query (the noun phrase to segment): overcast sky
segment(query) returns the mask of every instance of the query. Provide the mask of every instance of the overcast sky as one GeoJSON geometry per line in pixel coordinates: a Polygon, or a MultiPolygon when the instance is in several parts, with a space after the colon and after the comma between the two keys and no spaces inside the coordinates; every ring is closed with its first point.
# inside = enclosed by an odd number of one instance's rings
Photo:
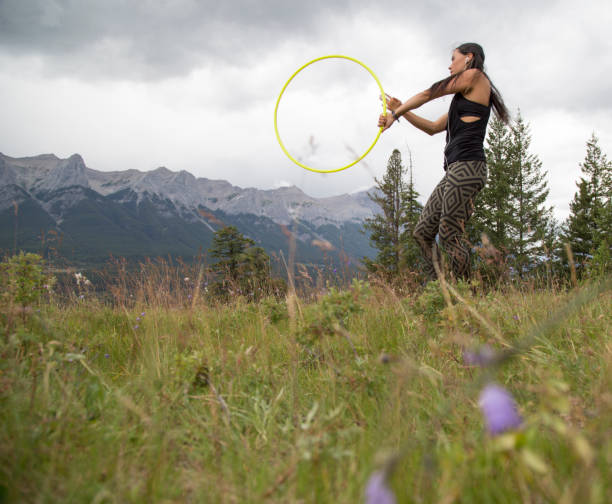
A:
{"type": "MultiPolygon", "coordinates": [[[[612,36],[612,9],[609,0],[580,1],[451,1],[403,2],[255,0],[0,0],[0,151],[14,158],[52,152],[62,158],[78,151],[90,168],[106,171],[134,168],[145,171],[164,166],[175,171],[186,170],[197,176],[225,180],[242,187],[272,188],[292,183],[316,197],[353,192],[373,185],[373,176],[381,177],[393,148],[399,148],[405,161],[411,151],[417,189],[424,201],[442,175],[443,134],[430,137],[405,123],[387,130],[364,161],[342,172],[325,175],[308,172],[292,163],[281,150],[274,135],[273,112],[280,89],[295,70],[315,57],[341,53],[361,60],[376,73],[386,91],[404,100],[446,75],[453,47],[470,40],[484,46],[487,70],[514,115],[519,110],[532,129],[531,152],[539,157],[547,174],[556,217],[566,217],[589,136],[595,131],[604,152],[612,158],[612,36]]],[[[367,149],[377,135],[376,120],[380,110],[376,82],[359,65],[341,60],[325,60],[308,67],[288,87],[279,106],[279,132],[290,152],[312,167],[326,169],[342,166],[367,149]]],[[[448,110],[449,96],[426,105],[416,112],[434,120],[448,110]]]]}

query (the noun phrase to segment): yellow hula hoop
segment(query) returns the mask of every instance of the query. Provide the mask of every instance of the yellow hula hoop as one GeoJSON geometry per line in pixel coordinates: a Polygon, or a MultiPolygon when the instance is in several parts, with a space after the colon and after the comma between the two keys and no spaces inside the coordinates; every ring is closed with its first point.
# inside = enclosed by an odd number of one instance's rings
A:
{"type": "Polygon", "coordinates": [[[297,74],[310,65],[321,60],[334,58],[350,60],[358,64],[370,73],[375,80],[380,90],[380,94],[382,98],[383,111],[383,115],[386,114],[386,96],[382,86],[378,78],[370,68],[360,61],[352,57],[341,55],[327,55],[315,59],[305,64],[298,69],[294,73],[284,85],[278,97],[275,108],[274,115],[274,126],[277,140],[280,146],[289,159],[299,166],[310,171],[320,173],[329,173],[341,171],[354,165],[363,159],[372,149],[377,142],[382,132],[382,126],[379,130],[373,142],[365,152],[360,157],[344,167],[328,170],[319,170],[308,166],[295,159],[287,150],[282,142],[278,129],[277,114],[280,101],[287,87],[297,74]]]}

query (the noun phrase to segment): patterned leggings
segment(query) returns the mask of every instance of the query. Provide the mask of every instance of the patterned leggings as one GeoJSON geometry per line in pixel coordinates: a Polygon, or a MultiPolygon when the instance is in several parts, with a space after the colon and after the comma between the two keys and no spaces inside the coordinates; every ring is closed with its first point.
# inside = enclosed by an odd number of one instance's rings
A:
{"type": "MultiPolygon", "coordinates": [[[[465,224],[473,213],[473,199],[486,183],[487,173],[486,163],[482,161],[459,161],[450,164],[444,176],[429,198],[414,229],[413,236],[421,248],[425,261],[425,273],[431,279],[436,278],[432,257],[433,247],[438,233],[440,243],[450,258],[452,271],[456,279],[468,279],[470,275],[470,250],[464,236],[465,224]]],[[[439,265],[439,256],[437,245],[435,249],[439,265]]]]}

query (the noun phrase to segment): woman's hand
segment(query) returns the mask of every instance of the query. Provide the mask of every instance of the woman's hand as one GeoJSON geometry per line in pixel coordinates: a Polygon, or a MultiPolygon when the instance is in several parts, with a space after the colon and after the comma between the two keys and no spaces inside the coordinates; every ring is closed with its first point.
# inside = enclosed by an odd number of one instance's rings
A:
{"type": "MultiPolygon", "coordinates": [[[[385,93],[386,99],[386,103],[387,109],[394,111],[403,103],[400,100],[385,93]]],[[[382,96],[380,99],[381,99],[382,102],[382,96]]]]}
{"type": "Polygon", "coordinates": [[[393,124],[394,120],[391,113],[387,113],[386,115],[381,114],[379,117],[378,123],[378,127],[382,127],[384,131],[390,127],[393,124]]]}

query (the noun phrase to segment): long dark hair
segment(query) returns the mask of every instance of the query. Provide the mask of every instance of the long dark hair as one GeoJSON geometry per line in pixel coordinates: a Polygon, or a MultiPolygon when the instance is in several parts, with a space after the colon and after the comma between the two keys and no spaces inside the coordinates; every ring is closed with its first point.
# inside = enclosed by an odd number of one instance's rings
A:
{"type": "Polygon", "coordinates": [[[456,79],[467,69],[475,68],[481,71],[488,79],[491,87],[491,103],[497,117],[505,123],[509,123],[509,113],[505,105],[502,97],[500,93],[494,85],[484,69],[484,63],[485,57],[483,48],[478,43],[465,43],[460,45],[455,49],[465,56],[472,52],[473,55],[465,69],[454,75],[452,75],[435,83],[429,88],[433,98],[439,96],[441,92],[448,84],[456,79]]]}

